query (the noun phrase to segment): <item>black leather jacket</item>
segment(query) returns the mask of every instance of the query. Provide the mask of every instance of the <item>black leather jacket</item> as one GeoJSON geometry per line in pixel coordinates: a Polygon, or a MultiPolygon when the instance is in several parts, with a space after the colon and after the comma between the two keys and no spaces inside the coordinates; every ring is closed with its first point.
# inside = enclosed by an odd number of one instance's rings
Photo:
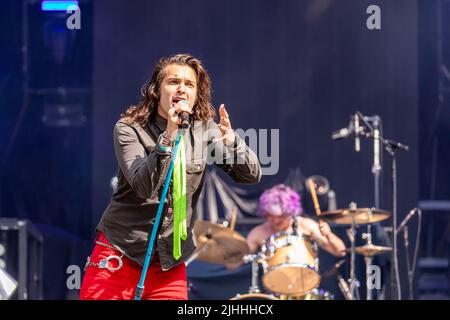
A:
{"type": "MultiPolygon", "coordinates": [[[[123,120],[119,120],[114,127],[114,145],[116,158],[118,162],[118,186],[96,229],[103,232],[108,240],[128,257],[139,264],[143,265],[165,179],[172,157],[172,152],[163,152],[155,146],[159,136],[166,129],[167,120],[157,114],[149,117],[148,126],[143,128],[137,124],[129,124],[123,120]]],[[[220,131],[215,121],[209,120],[208,122],[194,121],[184,136],[186,152],[186,177],[187,201],[186,208],[188,239],[181,242],[182,257],[176,261],[172,256],[173,243],[172,188],[169,189],[162,216],[155,247],[159,255],[162,267],[165,271],[187,260],[196,248],[196,242],[193,233],[193,227],[196,219],[195,210],[202,188],[206,164],[212,162],[223,170],[235,181],[241,183],[258,183],[261,177],[261,168],[257,157],[237,134],[235,144],[227,147],[221,142],[211,143],[211,138],[220,137],[220,131]],[[232,160],[233,164],[219,159],[232,160]]]]}

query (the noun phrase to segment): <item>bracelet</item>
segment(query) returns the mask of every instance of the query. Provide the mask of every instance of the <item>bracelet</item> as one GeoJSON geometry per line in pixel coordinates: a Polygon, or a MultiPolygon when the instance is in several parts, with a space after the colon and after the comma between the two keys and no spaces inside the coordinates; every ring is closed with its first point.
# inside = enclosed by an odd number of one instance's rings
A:
{"type": "Polygon", "coordinates": [[[171,152],[171,148],[160,144],[157,144],[157,147],[160,152],[165,153],[169,153],[171,152]]]}
{"type": "Polygon", "coordinates": [[[164,131],[158,138],[156,146],[158,150],[159,151],[163,153],[170,153],[171,151],[172,150],[170,141],[167,136],[167,131],[164,131]]]}
{"type": "Polygon", "coordinates": [[[163,145],[164,146],[169,147],[171,146],[171,142],[168,136],[168,135],[167,131],[164,131],[160,136],[160,141],[158,143],[163,145]]]}

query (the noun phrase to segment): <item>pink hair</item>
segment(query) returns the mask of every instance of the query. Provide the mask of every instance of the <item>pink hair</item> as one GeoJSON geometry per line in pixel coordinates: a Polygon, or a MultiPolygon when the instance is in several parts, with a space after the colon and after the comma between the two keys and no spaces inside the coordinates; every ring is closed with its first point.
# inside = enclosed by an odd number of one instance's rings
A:
{"type": "Polygon", "coordinates": [[[260,196],[259,203],[259,210],[258,214],[263,217],[268,216],[266,215],[279,216],[283,215],[296,216],[301,215],[303,211],[300,201],[300,195],[291,188],[283,184],[279,184],[267,190],[260,196]]]}

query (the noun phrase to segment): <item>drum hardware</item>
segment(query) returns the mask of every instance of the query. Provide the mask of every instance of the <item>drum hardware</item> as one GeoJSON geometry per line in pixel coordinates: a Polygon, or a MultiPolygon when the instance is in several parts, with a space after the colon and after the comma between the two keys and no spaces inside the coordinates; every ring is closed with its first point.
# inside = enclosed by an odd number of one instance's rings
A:
{"type": "Polygon", "coordinates": [[[339,273],[337,275],[338,282],[338,286],[343,295],[346,300],[353,300],[352,297],[352,295],[347,283],[339,273]]]}
{"type": "MultiPolygon", "coordinates": [[[[355,247],[356,226],[365,224],[369,225],[372,223],[379,222],[385,220],[391,216],[389,212],[380,209],[372,208],[357,208],[356,203],[352,202],[349,207],[349,209],[342,209],[331,211],[327,211],[322,213],[323,218],[337,224],[351,224],[351,228],[347,229],[347,234],[351,244],[350,250],[347,250],[351,253],[350,282],[350,288],[351,296],[354,297],[356,287],[352,283],[357,284],[354,273],[355,269],[355,253],[357,253],[365,256],[366,272],[366,276],[369,276],[369,268],[373,261],[372,256],[376,254],[382,253],[382,251],[389,251],[389,248],[385,247],[374,246],[372,243],[372,236],[370,227],[366,230],[368,231],[362,235],[367,241],[367,246],[355,247]]],[[[372,299],[372,289],[368,288],[366,294],[367,301],[372,299]]]]}
{"type": "Polygon", "coordinates": [[[261,293],[258,283],[258,269],[259,271],[258,263],[262,263],[265,258],[261,253],[256,254],[248,254],[243,257],[242,260],[245,263],[252,263],[252,272],[251,285],[249,289],[248,293],[242,294],[238,294],[229,300],[280,300],[273,295],[265,294],[261,293]]]}
{"type": "MultiPolygon", "coordinates": [[[[370,274],[369,272],[371,264],[372,266],[373,259],[371,255],[365,255],[364,260],[365,260],[366,268],[366,279],[370,279],[370,274]]],[[[362,238],[367,240],[367,246],[372,246],[372,237],[370,225],[369,225],[367,229],[367,233],[362,233],[362,238]]],[[[366,300],[372,300],[372,290],[370,286],[366,284],[366,300]]]]}
{"type": "Polygon", "coordinates": [[[258,262],[255,260],[253,260],[252,263],[252,280],[251,285],[249,288],[249,293],[260,293],[260,291],[258,283],[258,262]]]}
{"type": "MultiPolygon", "coordinates": [[[[372,264],[373,259],[371,255],[366,255],[364,258],[366,266],[366,279],[369,279],[370,276],[369,269],[372,264]]],[[[362,236],[363,239],[367,239],[367,245],[370,246],[372,245],[372,237],[371,230],[369,227],[367,233],[363,233],[362,236]]],[[[366,283],[366,300],[372,300],[372,291],[370,287],[366,283]]],[[[356,252],[356,247],[355,250],[356,252]]]]}
{"type": "MultiPolygon", "coordinates": [[[[359,286],[356,279],[355,270],[355,243],[356,229],[355,216],[356,215],[352,214],[351,233],[351,257],[350,278],[349,280],[350,284],[350,294],[351,300],[355,300],[355,290],[356,292],[359,286]]],[[[356,211],[356,203],[352,202],[349,206],[350,210],[356,211]]],[[[359,293],[358,291],[358,295],[359,297],[359,293]]]]}
{"type": "MultiPolygon", "coordinates": [[[[357,208],[356,202],[351,202],[348,209],[342,209],[331,211],[326,211],[320,214],[322,218],[333,222],[337,224],[350,224],[351,226],[346,232],[351,244],[350,253],[351,253],[350,262],[350,268],[349,289],[347,284],[345,287],[345,295],[347,300],[352,300],[359,299],[359,293],[358,289],[360,284],[355,275],[355,254],[356,246],[355,248],[356,227],[360,224],[367,223],[375,218],[372,212],[377,209],[357,208]]],[[[378,218],[387,216],[379,210],[376,210],[379,214],[378,218]]],[[[342,280],[340,280],[340,287],[343,287],[342,280]]]]}
{"type": "Polygon", "coordinates": [[[355,246],[356,226],[357,216],[359,224],[364,223],[369,223],[373,218],[372,209],[359,211],[357,209],[356,203],[350,202],[349,209],[343,210],[338,210],[325,212],[321,212],[317,196],[317,186],[312,179],[308,180],[309,188],[314,204],[316,215],[321,218],[331,220],[336,223],[347,224],[351,223],[351,227],[349,236],[351,243],[351,256],[350,277],[349,281],[350,285],[349,294],[347,294],[349,300],[355,300],[357,296],[359,298],[359,291],[356,290],[359,288],[359,283],[355,275],[355,246]]]}
{"type": "Polygon", "coordinates": [[[246,263],[252,263],[252,272],[251,285],[249,288],[249,293],[259,293],[261,292],[258,284],[258,272],[259,268],[258,267],[258,263],[263,263],[264,259],[264,256],[260,253],[256,254],[249,254],[244,256],[243,258],[243,262],[246,263]]]}
{"type": "MultiPolygon", "coordinates": [[[[332,211],[326,211],[321,214],[322,218],[336,224],[351,224],[350,228],[346,230],[351,246],[347,251],[351,254],[351,259],[349,287],[346,299],[355,299],[358,294],[357,290],[359,283],[355,276],[355,254],[359,254],[365,256],[366,272],[366,276],[369,277],[369,268],[372,263],[373,257],[375,255],[383,253],[390,252],[392,248],[372,245],[372,235],[369,231],[362,234],[362,238],[367,240],[367,244],[363,246],[355,247],[355,239],[357,232],[356,228],[361,225],[368,224],[385,220],[390,216],[390,213],[386,211],[374,208],[357,208],[356,203],[351,202],[348,209],[340,209],[332,211]]],[[[366,294],[367,299],[371,301],[371,289],[368,288],[366,294]]],[[[342,281],[339,281],[342,285],[342,281]]]]}
{"type": "MultiPolygon", "coordinates": [[[[368,240],[367,245],[355,247],[355,253],[364,256],[366,267],[366,280],[371,276],[370,272],[370,266],[372,265],[373,257],[376,255],[391,252],[393,248],[389,247],[385,247],[373,245],[370,240],[368,240]]],[[[367,290],[366,295],[367,300],[371,300],[371,290],[368,286],[367,290]]],[[[369,239],[370,239],[371,235],[367,233],[363,233],[363,239],[369,239]]],[[[347,252],[351,252],[351,250],[347,250],[347,252]]]]}

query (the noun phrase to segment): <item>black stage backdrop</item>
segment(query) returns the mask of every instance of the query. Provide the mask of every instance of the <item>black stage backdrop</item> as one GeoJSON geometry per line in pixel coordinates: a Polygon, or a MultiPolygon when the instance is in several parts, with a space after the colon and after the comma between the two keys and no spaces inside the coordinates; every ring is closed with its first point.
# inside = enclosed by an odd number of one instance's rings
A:
{"type": "MultiPolygon", "coordinates": [[[[361,141],[361,152],[355,153],[352,139],[338,142],[331,141],[331,132],[347,125],[351,114],[358,110],[367,115],[377,114],[382,117],[384,137],[410,145],[409,153],[398,153],[398,216],[400,221],[418,201],[418,107],[417,2],[412,0],[378,1],[344,0],[298,1],[150,1],[138,0],[125,3],[118,0],[97,0],[94,5],[93,151],[92,220],[92,232],[109,200],[111,192],[110,179],[117,173],[112,144],[112,129],[121,112],[138,100],[141,85],[149,78],[154,65],[160,57],[182,52],[193,54],[203,61],[213,81],[213,101],[215,106],[225,102],[235,128],[280,129],[279,170],[277,175],[263,177],[262,184],[268,185],[285,180],[290,168],[300,167],[305,175],[319,174],[328,178],[337,195],[338,207],[345,207],[353,200],[361,207],[373,206],[372,145],[369,141],[361,141]],[[370,30],[366,27],[367,7],[374,4],[381,8],[381,30],[370,30]]],[[[391,181],[391,157],[384,151],[382,180],[381,207],[392,212],[391,181]]],[[[224,298],[247,289],[237,275],[235,290],[218,292],[213,286],[197,297],[224,298]]],[[[403,297],[406,297],[406,272],[402,272],[403,297]]],[[[404,252],[400,252],[400,267],[404,270],[404,252]]],[[[227,281],[218,281],[217,286],[223,286],[227,281]]],[[[214,284],[212,277],[207,282],[214,284]]]]}

